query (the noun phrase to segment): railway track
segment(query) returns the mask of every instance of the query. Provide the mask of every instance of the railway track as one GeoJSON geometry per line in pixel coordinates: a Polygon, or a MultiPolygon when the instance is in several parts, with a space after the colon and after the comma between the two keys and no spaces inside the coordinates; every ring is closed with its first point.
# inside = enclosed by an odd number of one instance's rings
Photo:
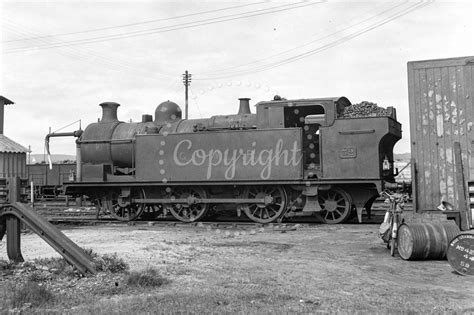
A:
{"type": "MultiPolygon", "coordinates": [[[[308,228],[322,224],[314,217],[285,218],[281,224],[274,223],[266,224],[262,224],[251,222],[246,217],[237,217],[223,214],[210,221],[189,223],[185,223],[175,220],[172,216],[164,217],[152,220],[142,219],[129,222],[125,222],[119,221],[109,215],[100,213],[98,214],[96,208],[89,203],[82,207],[71,203],[68,207],[64,201],[42,201],[35,204],[34,208],[50,222],[54,224],[69,225],[122,225],[145,226],[170,226],[184,228],[189,227],[216,228],[252,229],[257,228],[268,227],[274,229],[278,227],[285,227],[298,225],[299,228],[308,228]]],[[[381,223],[388,206],[381,201],[374,203],[371,217],[363,216],[363,224],[377,224],[381,223]]],[[[412,204],[407,204],[404,211],[412,211],[412,204]]],[[[357,223],[357,219],[354,218],[346,223],[357,223]]]]}

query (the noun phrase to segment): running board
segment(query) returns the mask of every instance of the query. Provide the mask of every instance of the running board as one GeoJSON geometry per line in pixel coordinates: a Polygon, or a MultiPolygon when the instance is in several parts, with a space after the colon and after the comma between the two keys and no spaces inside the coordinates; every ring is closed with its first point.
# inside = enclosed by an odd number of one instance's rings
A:
{"type": "Polygon", "coordinates": [[[83,274],[89,272],[95,275],[96,271],[91,257],[81,248],[65,235],[57,228],[40,215],[32,208],[20,202],[15,202],[7,205],[3,205],[0,209],[0,241],[6,232],[7,236],[7,251],[9,259],[16,262],[20,262],[24,261],[21,253],[20,240],[20,220],[24,222],[30,229],[38,235],[52,247],[72,265],[78,269],[83,274]]]}

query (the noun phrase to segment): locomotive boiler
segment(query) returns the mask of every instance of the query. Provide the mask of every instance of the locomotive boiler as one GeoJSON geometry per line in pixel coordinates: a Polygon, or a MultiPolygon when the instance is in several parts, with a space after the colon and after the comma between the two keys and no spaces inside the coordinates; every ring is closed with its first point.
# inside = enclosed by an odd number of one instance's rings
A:
{"type": "Polygon", "coordinates": [[[66,194],[87,195],[119,220],[134,220],[144,213],[149,214],[170,213],[179,221],[192,222],[202,219],[211,212],[235,209],[239,215],[243,212],[254,222],[269,223],[283,217],[317,215],[329,224],[343,223],[356,213],[361,220],[362,210],[370,211],[371,204],[387,182],[394,181],[393,146],[401,137],[401,125],[397,122],[395,110],[383,116],[347,118],[343,113],[352,104],[346,97],[286,100],[278,98],[256,104],[256,113],[251,113],[249,99],[241,98],[238,114],[213,116],[206,119],[182,119],[181,107],[170,101],[163,102],[156,108],[154,117],[143,114],[141,122],[127,123],[118,120],[117,111],[119,104],[111,102],[102,103],[102,118],[96,123],[92,123],[81,133],[77,133],[78,162],[76,180],[65,185],[66,194]]]}

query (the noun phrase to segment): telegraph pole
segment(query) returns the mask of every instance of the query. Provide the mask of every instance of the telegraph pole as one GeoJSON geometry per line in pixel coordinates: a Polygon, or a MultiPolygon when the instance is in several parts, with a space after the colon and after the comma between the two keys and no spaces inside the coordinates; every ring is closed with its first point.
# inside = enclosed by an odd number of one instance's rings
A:
{"type": "Polygon", "coordinates": [[[183,81],[185,88],[185,119],[188,119],[188,87],[190,84],[192,75],[188,73],[187,69],[183,75],[183,81]]]}

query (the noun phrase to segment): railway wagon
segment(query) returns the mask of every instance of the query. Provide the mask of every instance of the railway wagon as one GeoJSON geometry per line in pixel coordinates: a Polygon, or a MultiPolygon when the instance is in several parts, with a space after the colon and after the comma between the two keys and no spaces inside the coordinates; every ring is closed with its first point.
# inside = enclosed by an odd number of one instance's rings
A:
{"type": "Polygon", "coordinates": [[[51,170],[48,164],[27,164],[26,167],[29,185],[32,181],[36,192],[34,194],[36,199],[47,198],[57,198],[63,191],[63,185],[73,179],[76,169],[76,163],[57,163],[53,164],[51,170]]]}
{"type": "Polygon", "coordinates": [[[256,104],[256,113],[251,113],[248,99],[241,99],[238,114],[213,116],[206,119],[182,119],[181,107],[167,100],[156,107],[154,120],[152,115],[142,115],[142,122],[128,123],[119,121],[117,117],[118,104],[113,102],[102,103],[102,119],[89,125],[83,132],[77,132],[78,173],[74,182],[65,183],[66,194],[87,195],[119,220],[134,220],[143,213],[170,213],[178,220],[190,223],[216,211],[232,209],[239,215],[244,212],[254,222],[268,223],[284,217],[317,215],[329,224],[342,223],[356,213],[360,221],[363,209],[369,211],[371,204],[387,182],[394,182],[393,146],[401,137],[401,125],[397,122],[395,109],[385,116],[348,118],[344,116],[345,109],[352,105],[346,97],[289,100],[277,98],[256,104]]]}

